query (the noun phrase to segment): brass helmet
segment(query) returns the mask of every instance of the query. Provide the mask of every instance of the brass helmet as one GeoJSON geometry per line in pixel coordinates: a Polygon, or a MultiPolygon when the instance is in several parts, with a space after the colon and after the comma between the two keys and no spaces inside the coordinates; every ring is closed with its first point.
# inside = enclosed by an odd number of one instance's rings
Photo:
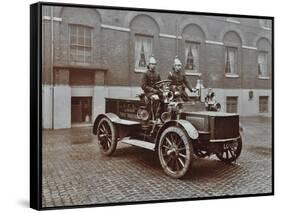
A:
{"type": "Polygon", "coordinates": [[[157,64],[157,62],[154,56],[155,55],[151,55],[149,59],[148,65],[149,64],[157,64]]]}
{"type": "Polygon", "coordinates": [[[178,56],[176,56],[174,60],[174,66],[179,65],[183,66],[182,65],[182,64],[178,56]]]}

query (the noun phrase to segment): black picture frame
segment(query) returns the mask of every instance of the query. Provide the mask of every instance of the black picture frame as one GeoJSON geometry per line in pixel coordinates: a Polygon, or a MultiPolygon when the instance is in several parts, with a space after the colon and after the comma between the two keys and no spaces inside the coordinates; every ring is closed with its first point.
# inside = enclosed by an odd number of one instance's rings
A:
{"type": "MultiPolygon", "coordinates": [[[[214,199],[229,198],[244,197],[263,196],[274,195],[274,113],[274,17],[253,15],[227,14],[196,12],[162,10],[142,8],[110,7],[112,6],[91,5],[71,4],[62,3],[41,2],[30,5],[30,207],[38,210],[71,208],[84,207],[110,206],[119,205],[129,205],[133,204],[169,202],[196,200],[214,199]],[[76,8],[88,8],[104,10],[133,11],[148,13],[184,14],[188,15],[201,16],[227,17],[253,19],[270,20],[272,24],[270,29],[271,35],[271,71],[270,75],[271,103],[270,112],[271,110],[271,122],[272,128],[270,132],[271,140],[270,152],[271,164],[271,188],[271,192],[248,194],[230,195],[194,197],[152,200],[138,201],[126,201],[102,203],[95,203],[76,205],[43,206],[42,189],[43,160],[42,155],[43,144],[42,134],[43,130],[42,99],[42,68],[44,59],[42,55],[43,50],[42,43],[43,32],[42,27],[43,18],[42,11],[43,6],[52,6],[76,8]]],[[[251,89],[251,97],[249,96],[249,100],[253,98],[253,92],[251,89]]]]}

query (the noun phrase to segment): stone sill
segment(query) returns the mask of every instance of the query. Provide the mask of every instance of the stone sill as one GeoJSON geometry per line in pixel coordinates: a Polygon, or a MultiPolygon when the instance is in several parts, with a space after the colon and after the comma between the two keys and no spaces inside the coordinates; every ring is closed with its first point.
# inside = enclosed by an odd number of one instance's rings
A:
{"type": "Polygon", "coordinates": [[[225,74],[225,77],[230,78],[239,78],[239,75],[235,74],[225,74]]]}
{"type": "Polygon", "coordinates": [[[272,118],[272,112],[260,112],[259,115],[260,116],[268,118],[272,118]]]}
{"type": "Polygon", "coordinates": [[[203,73],[195,72],[191,72],[185,71],[185,75],[194,76],[201,76],[202,74],[203,73]]]}
{"type": "Polygon", "coordinates": [[[258,79],[263,80],[270,80],[270,77],[264,76],[258,76],[258,79]]]}
{"type": "Polygon", "coordinates": [[[261,28],[265,30],[269,31],[273,30],[269,27],[261,26],[261,28]]]}
{"type": "Polygon", "coordinates": [[[231,23],[240,24],[240,21],[230,18],[227,18],[226,21],[231,23]]]}

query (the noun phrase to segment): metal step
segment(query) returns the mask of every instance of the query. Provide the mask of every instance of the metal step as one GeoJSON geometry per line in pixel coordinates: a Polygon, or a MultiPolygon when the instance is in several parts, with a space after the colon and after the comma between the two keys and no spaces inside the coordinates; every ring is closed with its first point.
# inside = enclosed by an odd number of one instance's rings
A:
{"type": "Polygon", "coordinates": [[[154,151],[155,149],[155,144],[153,144],[153,143],[141,140],[127,138],[123,138],[123,139],[118,142],[120,142],[136,146],[140,147],[154,151]]]}

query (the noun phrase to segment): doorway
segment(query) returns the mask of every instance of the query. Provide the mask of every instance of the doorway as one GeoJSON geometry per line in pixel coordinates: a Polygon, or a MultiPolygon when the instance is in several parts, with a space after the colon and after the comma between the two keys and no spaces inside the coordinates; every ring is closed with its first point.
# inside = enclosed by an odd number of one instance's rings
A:
{"type": "Polygon", "coordinates": [[[92,97],[71,97],[71,123],[91,123],[92,113],[92,97]]]}

